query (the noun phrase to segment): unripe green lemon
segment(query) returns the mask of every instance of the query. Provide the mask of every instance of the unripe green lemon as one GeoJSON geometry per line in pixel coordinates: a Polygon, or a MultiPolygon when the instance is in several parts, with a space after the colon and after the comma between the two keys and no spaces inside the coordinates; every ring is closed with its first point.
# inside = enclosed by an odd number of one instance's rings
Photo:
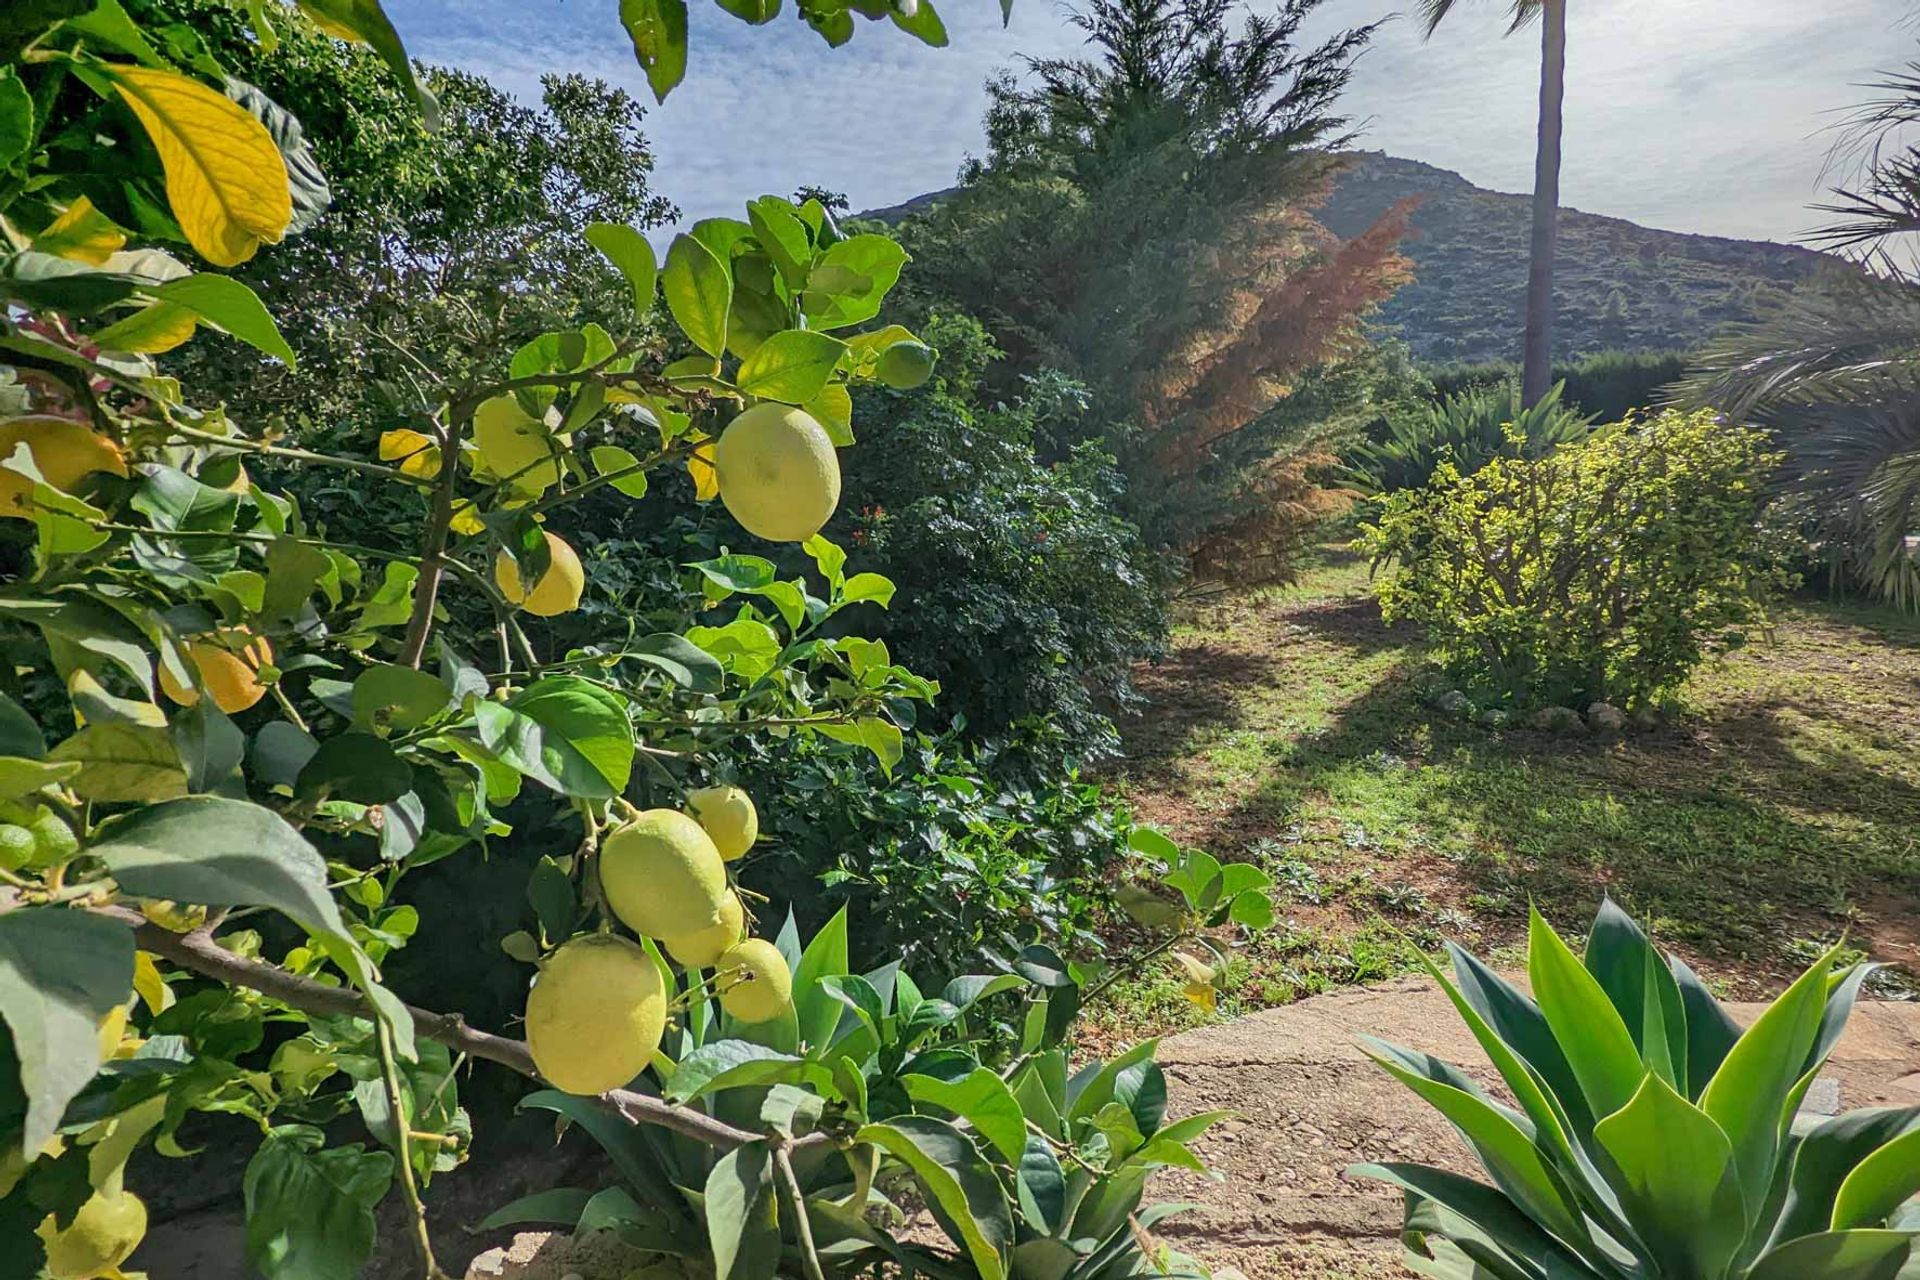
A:
{"type": "Polygon", "coordinates": [[[71,827],[56,815],[49,811],[41,814],[28,824],[28,829],[35,837],[36,849],[31,864],[37,867],[50,867],[71,860],[79,851],[79,842],[71,827]]]}
{"type": "Polygon", "coordinates": [[[911,390],[924,384],[930,377],[934,367],[935,359],[932,350],[922,342],[908,340],[894,343],[883,350],[877,362],[876,376],[885,385],[898,390],[911,390]]]}
{"type": "Polygon", "coordinates": [[[564,451],[564,443],[550,431],[546,423],[527,414],[511,394],[487,400],[477,407],[473,420],[473,439],[479,460],[496,478],[511,480],[510,487],[524,494],[537,495],[557,483],[561,475],[558,455],[564,451]]]}
{"type": "Polygon", "coordinates": [[[34,860],[37,854],[38,844],[33,832],[26,827],[13,823],[0,824],[0,869],[11,871],[25,867],[34,860]]]}
{"type": "Polygon", "coordinates": [[[737,895],[729,892],[723,905],[719,922],[709,928],[682,935],[670,935],[660,940],[674,960],[689,968],[703,968],[711,966],[727,950],[742,939],[745,929],[744,909],[737,895]]]}
{"type": "Polygon", "coordinates": [[[723,1008],[734,1018],[747,1023],[765,1022],[780,1015],[791,1003],[792,977],[785,958],[775,945],[762,939],[747,939],[731,947],[720,956],[714,966],[723,1008]]]}
{"type": "Polygon", "coordinates": [[[553,533],[543,531],[549,557],[549,566],[530,591],[525,590],[517,565],[504,550],[497,553],[494,568],[495,580],[503,595],[511,602],[537,616],[550,617],[570,612],[578,606],[584,587],[584,569],[571,545],[553,533]]]}
{"type": "Polygon", "coordinates": [[[144,1236],[147,1225],[147,1209],[135,1194],[123,1190],[116,1195],[96,1194],[82,1205],[66,1230],[57,1230],[55,1217],[49,1214],[36,1229],[46,1248],[45,1272],[55,1280],[89,1280],[117,1274],[117,1269],[131,1255],[144,1236]]]}
{"type": "Polygon", "coordinates": [[[759,836],[757,811],[747,792],[735,786],[714,786],[695,790],[687,795],[688,808],[712,840],[725,861],[734,861],[745,855],[759,836]]]}
{"type": "Polygon", "coordinates": [[[645,1068],[658,1047],[665,1025],[667,1002],[664,980],[657,965],[641,946],[612,934],[593,934],[570,940],[546,960],[526,1002],[526,1028],[529,1047],[540,1074],[561,1090],[578,1095],[596,1095],[626,1085],[645,1068]]]}
{"type": "Polygon", "coordinates": [[[600,851],[600,876],[607,899],[618,917],[636,932],[652,938],[686,935],[719,924],[728,889],[725,866],[710,837],[692,817],[674,810],[654,808],[606,837],[600,851]]]}
{"type": "Polygon", "coordinates": [[[839,501],[841,482],[840,470],[832,442],[815,418],[795,407],[770,403],[753,406],[734,418],[722,433],[715,448],[715,467],[722,501],[741,526],[758,537],[777,542],[801,542],[818,532],[832,515],[839,501]]]}

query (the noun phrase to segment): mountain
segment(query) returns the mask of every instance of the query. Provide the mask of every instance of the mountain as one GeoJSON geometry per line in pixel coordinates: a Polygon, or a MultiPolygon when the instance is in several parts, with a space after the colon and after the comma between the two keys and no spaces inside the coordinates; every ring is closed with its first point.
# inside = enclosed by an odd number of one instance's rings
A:
{"type": "MultiPolygon", "coordinates": [[[[1756,320],[1789,292],[1838,262],[1828,255],[1783,244],[1669,232],[1563,207],[1560,214],[1555,279],[1556,303],[1555,357],[1569,360],[1608,349],[1685,350],[1696,347],[1724,325],[1756,320]]],[[[1439,363],[1519,359],[1531,213],[1530,196],[1489,191],[1448,170],[1376,152],[1356,152],[1317,216],[1343,239],[1358,234],[1400,199],[1420,198],[1403,250],[1415,263],[1415,279],[1382,307],[1379,319],[1398,331],[1420,359],[1439,363]]]]}
{"type": "MultiPolygon", "coordinates": [[[[1696,348],[1725,325],[1758,320],[1788,293],[1829,268],[1849,269],[1829,255],[1790,245],[1665,231],[1562,207],[1556,267],[1555,359],[1565,362],[1610,349],[1687,351],[1696,348]]],[[[1531,214],[1530,196],[1482,189],[1455,172],[1377,152],[1353,152],[1317,217],[1343,239],[1359,234],[1398,200],[1419,198],[1404,251],[1415,263],[1415,279],[1384,305],[1378,318],[1426,362],[1467,363],[1520,359],[1531,214]]],[[[939,202],[950,188],[857,215],[893,223],[939,202]]]]}

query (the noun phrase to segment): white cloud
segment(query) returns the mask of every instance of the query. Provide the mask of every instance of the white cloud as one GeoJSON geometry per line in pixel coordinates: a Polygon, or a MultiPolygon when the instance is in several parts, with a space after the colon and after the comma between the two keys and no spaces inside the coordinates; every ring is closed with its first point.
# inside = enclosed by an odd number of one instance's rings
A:
{"type": "MultiPolygon", "coordinates": [[[[1855,85],[1911,55],[1901,0],[1571,0],[1564,202],[1676,230],[1789,240],[1820,220],[1808,212],[1836,113],[1865,96],[1855,85]]],[[[736,210],[744,198],[809,182],[846,191],[857,208],[889,203],[951,183],[963,155],[980,147],[985,75],[1022,54],[1051,55],[1076,48],[1076,36],[1051,0],[1017,0],[1006,30],[993,0],[945,0],[951,47],[930,50],[884,24],[862,23],[850,45],[831,51],[788,13],[766,28],[750,29],[696,0],[689,79],[646,122],[660,160],[656,184],[692,218],[736,210]]],[[[1429,42],[1407,18],[1388,24],[1360,66],[1347,107],[1367,124],[1362,145],[1452,168],[1481,185],[1524,192],[1531,184],[1539,39],[1533,30],[1503,38],[1505,2],[1463,3],[1429,42]]],[[[483,73],[514,93],[532,96],[543,72],[578,70],[646,91],[607,0],[392,0],[388,8],[418,55],[483,73]]],[[[1383,0],[1329,0],[1310,28],[1318,36],[1381,16],[1383,0]]]]}

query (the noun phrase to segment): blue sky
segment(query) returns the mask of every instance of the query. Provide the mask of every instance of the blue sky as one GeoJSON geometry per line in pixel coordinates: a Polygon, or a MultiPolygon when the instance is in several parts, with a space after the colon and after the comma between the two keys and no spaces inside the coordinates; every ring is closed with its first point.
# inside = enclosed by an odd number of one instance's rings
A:
{"type": "MultiPolygon", "coordinates": [[[[1809,211],[1837,116],[1864,95],[1857,85],[1916,53],[1908,0],[1571,0],[1564,203],[1674,230],[1790,240],[1820,220],[1809,211]]],[[[861,23],[852,43],[831,51],[788,11],[767,27],[749,29],[701,0],[695,0],[688,80],[646,122],[659,159],[655,185],[692,217],[735,211],[744,198],[812,183],[847,192],[857,208],[885,204],[950,184],[963,155],[980,148],[984,78],[1019,55],[1070,52],[1078,43],[1055,0],[1015,0],[1012,22],[1003,30],[995,0],[941,0],[952,45],[929,50],[887,25],[861,23]]],[[[1430,42],[1406,18],[1389,24],[1361,63],[1347,106],[1366,126],[1360,145],[1453,168],[1484,187],[1530,189],[1538,46],[1534,30],[1503,39],[1505,2],[1464,2],[1430,42]]],[[[387,8],[415,55],[482,73],[515,94],[534,98],[547,71],[581,71],[627,85],[647,97],[610,0],[387,0],[387,8]]],[[[1389,13],[1394,0],[1327,0],[1311,27],[1318,36],[1389,13]]]]}

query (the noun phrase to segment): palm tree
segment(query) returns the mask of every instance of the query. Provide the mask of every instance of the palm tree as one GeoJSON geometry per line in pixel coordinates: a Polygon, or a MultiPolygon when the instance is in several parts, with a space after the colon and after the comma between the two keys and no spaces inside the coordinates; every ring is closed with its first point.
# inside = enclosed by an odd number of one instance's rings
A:
{"type": "MultiPolygon", "coordinates": [[[[1565,78],[1566,0],[1511,0],[1513,17],[1510,34],[1537,18],[1542,19],[1542,51],[1528,287],[1526,296],[1522,388],[1523,405],[1530,407],[1547,394],[1551,384],[1554,263],[1565,78]]],[[[1428,37],[1455,7],[1457,0],[1420,0],[1420,11],[1428,37]]]]}

